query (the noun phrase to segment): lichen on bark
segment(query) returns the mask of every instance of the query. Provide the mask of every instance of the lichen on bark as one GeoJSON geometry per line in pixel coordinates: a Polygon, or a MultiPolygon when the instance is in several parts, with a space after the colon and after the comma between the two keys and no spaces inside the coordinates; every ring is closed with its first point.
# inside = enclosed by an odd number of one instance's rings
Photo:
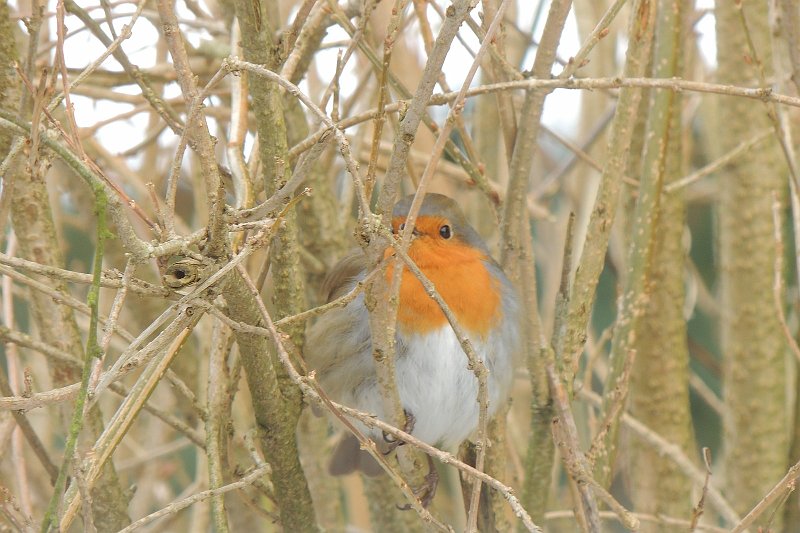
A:
{"type": "MultiPolygon", "coordinates": [[[[786,343],[778,320],[772,288],[776,250],[772,211],[773,197],[783,198],[787,171],[777,140],[743,156],[719,173],[718,238],[720,269],[720,333],[724,370],[724,401],[728,408],[723,421],[725,441],[724,473],[731,503],[738,512],[745,513],[786,473],[788,455],[786,343]]],[[[767,1],[741,3],[721,2],[716,4],[718,82],[744,86],[761,85],[759,69],[763,68],[767,77],[771,75],[772,58],[767,1]],[[754,56],[747,39],[752,40],[759,57],[754,56]]],[[[719,154],[729,150],[753,131],[771,126],[766,107],[739,99],[729,99],[720,108],[717,123],[719,154]]],[[[780,528],[778,512],[772,527],[780,528]]]]}

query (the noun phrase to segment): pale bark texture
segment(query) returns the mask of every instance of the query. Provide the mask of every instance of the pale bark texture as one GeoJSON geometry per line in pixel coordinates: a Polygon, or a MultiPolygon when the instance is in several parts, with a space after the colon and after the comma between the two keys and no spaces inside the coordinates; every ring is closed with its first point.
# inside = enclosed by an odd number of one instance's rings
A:
{"type": "MultiPolygon", "coordinates": [[[[682,98],[680,94],[654,90],[651,95],[642,180],[651,179],[660,174],[662,186],[654,227],[648,296],[643,315],[636,325],[634,346],[636,357],[631,376],[630,412],[648,426],[654,428],[689,455],[693,455],[693,445],[689,395],[689,360],[684,312],[684,268],[686,259],[682,240],[685,220],[685,202],[683,191],[664,193],[662,188],[683,175],[683,149],[681,125],[682,98]]],[[[628,474],[631,496],[637,511],[656,515],[687,516],[691,509],[691,483],[675,464],[652,448],[638,441],[631,440],[628,474]]],[[[653,77],[680,76],[682,71],[684,25],[690,4],[682,0],[660,1],[654,48],[653,77]]],[[[642,531],[669,531],[667,527],[650,524],[643,526],[642,531]]]]}
{"type": "MultiPolygon", "coordinates": [[[[790,443],[789,456],[788,464],[793,464],[800,455],[800,396],[796,396],[794,404],[794,419],[793,424],[794,430],[790,436],[790,443]]],[[[800,498],[796,492],[790,494],[785,507],[783,519],[784,521],[784,533],[791,533],[792,529],[792,524],[796,524],[800,523],[800,498]]],[[[795,389],[800,388],[800,372],[795,377],[795,389]]]]}
{"type": "MultiPolygon", "coordinates": [[[[586,229],[586,237],[581,249],[579,263],[575,271],[571,296],[569,302],[566,329],[558,338],[556,344],[556,353],[564,359],[561,370],[564,381],[569,383],[575,373],[578,357],[586,340],[592,305],[595,298],[598,280],[603,269],[611,228],[619,202],[619,195],[628,158],[630,144],[636,120],[636,113],[641,97],[641,91],[637,89],[621,90],[610,132],[607,153],[598,191],[586,229]]],[[[626,55],[624,76],[640,76],[645,72],[649,61],[655,14],[655,9],[651,2],[643,1],[632,3],[628,31],[630,40],[626,55]]]]}
{"type": "MultiPolygon", "coordinates": [[[[724,368],[724,400],[727,408],[724,420],[725,442],[725,477],[729,496],[734,507],[740,513],[746,512],[786,473],[788,445],[786,383],[786,342],[780,328],[772,286],[776,249],[774,238],[772,206],[774,199],[783,197],[787,170],[778,146],[774,145],[750,152],[736,164],[727,166],[718,176],[719,198],[720,309],[721,313],[720,333],[724,368]]],[[[740,8],[733,3],[723,2],[717,4],[718,81],[724,83],[758,86],[761,82],[758,69],[763,68],[770,76],[772,61],[766,2],[744,2],[740,8]],[[748,46],[748,36],[752,40],[754,51],[748,46]]],[[[717,126],[720,152],[728,150],[756,129],[770,127],[766,106],[749,104],[732,98],[721,105],[717,126]]]]}
{"type": "MultiPolygon", "coordinates": [[[[275,357],[270,357],[271,347],[263,336],[238,332],[236,337],[253,403],[253,408],[265,457],[272,467],[272,477],[277,509],[283,528],[299,532],[317,531],[310,493],[299,459],[295,432],[297,417],[294,413],[291,397],[287,398],[280,389],[278,372],[275,366],[275,357]]],[[[238,273],[231,276],[227,285],[227,301],[230,318],[252,325],[263,325],[253,297],[249,292],[245,282],[238,273]]]]}
{"type": "MultiPolygon", "coordinates": [[[[8,110],[13,110],[13,103],[18,97],[19,89],[14,80],[15,74],[12,63],[19,60],[16,44],[16,38],[7,1],[3,0],[0,5],[0,106],[8,110]]],[[[7,131],[0,131],[0,153],[4,157],[8,150],[11,136],[7,131]]]]}

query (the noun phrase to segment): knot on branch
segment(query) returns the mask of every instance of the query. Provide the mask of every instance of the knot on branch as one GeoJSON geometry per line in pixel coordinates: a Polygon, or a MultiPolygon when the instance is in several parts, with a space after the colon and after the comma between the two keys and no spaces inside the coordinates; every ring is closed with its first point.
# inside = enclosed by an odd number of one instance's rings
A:
{"type": "Polygon", "coordinates": [[[364,247],[368,246],[373,241],[373,237],[380,234],[382,223],[381,216],[371,213],[361,214],[358,226],[355,233],[355,236],[361,246],[364,247]]]}
{"type": "Polygon", "coordinates": [[[162,280],[165,285],[174,290],[180,289],[203,281],[208,278],[211,273],[211,265],[206,263],[201,260],[189,257],[176,256],[170,259],[169,265],[162,276],[162,280]]]}

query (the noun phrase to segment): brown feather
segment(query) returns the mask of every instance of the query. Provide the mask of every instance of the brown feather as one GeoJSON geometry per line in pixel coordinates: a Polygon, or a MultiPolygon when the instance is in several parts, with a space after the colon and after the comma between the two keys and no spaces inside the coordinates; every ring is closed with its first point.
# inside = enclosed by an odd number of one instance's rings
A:
{"type": "Polygon", "coordinates": [[[328,302],[340,297],[350,291],[347,287],[349,281],[350,282],[366,269],[366,259],[361,249],[356,249],[351,251],[336,264],[327,275],[322,285],[322,294],[328,302]]]}
{"type": "Polygon", "coordinates": [[[361,449],[360,444],[356,437],[349,433],[343,435],[336,447],[329,465],[329,474],[336,476],[340,476],[349,474],[358,471],[372,477],[379,475],[383,473],[383,469],[371,455],[365,451],[361,449]]]}

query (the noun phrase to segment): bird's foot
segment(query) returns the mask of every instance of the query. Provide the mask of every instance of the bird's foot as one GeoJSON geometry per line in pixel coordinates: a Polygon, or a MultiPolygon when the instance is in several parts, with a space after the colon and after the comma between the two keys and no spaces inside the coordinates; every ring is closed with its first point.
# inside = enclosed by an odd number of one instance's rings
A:
{"type": "MultiPolygon", "coordinates": [[[[432,502],[438,486],[439,476],[433,460],[431,456],[427,455],[429,471],[425,476],[423,484],[413,490],[413,494],[419,501],[423,508],[427,509],[432,502]]],[[[412,508],[412,504],[406,504],[402,506],[397,506],[399,510],[407,511],[412,508]]]]}
{"type": "MultiPolygon", "coordinates": [[[[389,445],[383,455],[387,455],[396,449],[398,446],[406,444],[405,442],[384,431],[382,432],[383,440],[389,445]]],[[[416,421],[414,415],[408,411],[404,409],[405,419],[405,423],[403,429],[404,432],[410,434],[413,430],[416,421]]]]}

